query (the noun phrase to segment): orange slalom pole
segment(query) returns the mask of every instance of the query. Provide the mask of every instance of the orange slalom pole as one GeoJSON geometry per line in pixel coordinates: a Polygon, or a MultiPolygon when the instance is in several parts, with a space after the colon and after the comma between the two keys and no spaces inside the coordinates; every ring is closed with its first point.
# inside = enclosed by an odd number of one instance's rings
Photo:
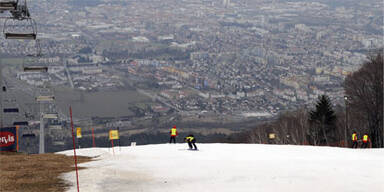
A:
{"type": "Polygon", "coordinates": [[[19,150],[19,140],[18,142],[19,138],[18,133],[19,127],[20,126],[16,125],[16,145],[17,143],[16,148],[16,152],[20,151],[19,150]]]}

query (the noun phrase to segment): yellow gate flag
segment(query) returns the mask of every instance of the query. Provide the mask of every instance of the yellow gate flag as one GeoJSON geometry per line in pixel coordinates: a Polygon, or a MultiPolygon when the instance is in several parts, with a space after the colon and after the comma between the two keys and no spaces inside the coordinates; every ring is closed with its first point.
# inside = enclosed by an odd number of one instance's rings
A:
{"type": "Polygon", "coordinates": [[[119,137],[118,130],[110,130],[109,133],[109,140],[112,140],[119,139],[119,137]]]}
{"type": "Polygon", "coordinates": [[[77,135],[77,138],[82,138],[81,132],[81,128],[79,127],[78,126],[76,131],[77,135]]]}

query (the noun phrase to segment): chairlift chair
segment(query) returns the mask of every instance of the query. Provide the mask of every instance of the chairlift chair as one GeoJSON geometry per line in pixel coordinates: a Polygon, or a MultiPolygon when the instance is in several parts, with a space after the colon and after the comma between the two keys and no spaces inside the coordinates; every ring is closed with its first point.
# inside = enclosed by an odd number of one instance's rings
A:
{"type": "MultiPolygon", "coordinates": [[[[13,27],[9,23],[10,20],[12,20],[12,22],[22,22],[22,20],[18,20],[13,18],[8,18],[4,21],[3,32],[5,36],[5,39],[16,40],[36,40],[37,36],[37,33],[36,24],[34,20],[30,18],[28,18],[22,19],[26,21],[24,26],[24,30],[22,31],[12,31],[12,28],[16,28],[14,24],[13,27]],[[28,28],[30,28],[30,31],[24,32],[28,28]]],[[[19,27],[19,26],[20,25],[16,26],[19,27]]]]}
{"type": "Polygon", "coordinates": [[[16,125],[21,126],[28,126],[28,121],[22,121],[18,122],[14,122],[13,125],[16,126],[16,125]]]}
{"type": "Polygon", "coordinates": [[[40,42],[38,38],[35,42],[36,50],[36,54],[34,54],[26,55],[31,59],[28,61],[32,61],[33,64],[31,65],[27,65],[27,64],[24,60],[23,63],[23,68],[24,72],[48,72],[48,66],[43,66],[45,65],[38,64],[38,59],[42,57],[42,53],[40,45],[40,42]]]}
{"type": "Polygon", "coordinates": [[[30,58],[35,58],[33,59],[37,60],[43,56],[41,47],[40,43],[40,39],[36,39],[35,41],[35,45],[36,53],[34,54],[28,54],[27,56],[30,58]]]}
{"type": "Polygon", "coordinates": [[[36,101],[40,102],[41,101],[54,101],[55,99],[56,98],[52,95],[40,95],[42,96],[37,96],[36,99],[36,101]]]}
{"type": "Polygon", "coordinates": [[[33,153],[33,148],[34,148],[32,144],[36,141],[36,134],[33,133],[31,129],[29,129],[29,130],[22,134],[20,142],[22,143],[21,151],[25,152],[29,154],[33,153]]]}
{"type": "Polygon", "coordinates": [[[46,72],[48,71],[48,67],[44,66],[30,66],[22,68],[24,69],[24,72],[46,72]]]}
{"type": "Polygon", "coordinates": [[[48,66],[46,66],[38,64],[33,64],[29,65],[25,63],[23,63],[23,71],[26,72],[41,72],[45,73],[48,72],[48,66]]]}
{"type": "Polygon", "coordinates": [[[50,125],[49,128],[51,130],[62,130],[62,126],[60,125],[50,125]]]}
{"type": "MultiPolygon", "coordinates": [[[[30,14],[28,10],[26,0],[25,0],[23,5],[19,5],[17,2],[16,5],[17,5],[15,10],[11,10],[12,17],[6,18],[5,22],[4,23],[3,32],[5,36],[6,39],[10,39],[29,40],[36,40],[37,34],[37,30],[36,23],[30,16],[30,14]],[[32,30],[28,32],[23,32],[26,30],[20,31],[13,31],[9,29],[12,28],[12,25],[9,25],[8,21],[12,21],[16,23],[19,23],[26,20],[25,27],[26,28],[29,26],[32,30]]],[[[13,25],[14,28],[19,27],[19,25],[13,25]]],[[[9,4],[4,4],[7,5],[9,4]]]]}
{"type": "Polygon", "coordinates": [[[62,130],[62,125],[59,121],[59,119],[50,119],[49,122],[49,129],[52,130],[62,130]]]}
{"type": "Polygon", "coordinates": [[[22,137],[25,138],[34,138],[36,136],[33,132],[31,128],[32,127],[26,127],[28,128],[24,130],[22,134],[22,137]]]}
{"type": "Polygon", "coordinates": [[[43,118],[46,119],[58,119],[58,114],[56,113],[45,113],[44,115],[43,113],[43,118]]]}
{"type": "Polygon", "coordinates": [[[59,119],[50,119],[49,122],[49,129],[54,130],[62,130],[63,127],[62,124],[59,119]]]}
{"type": "MultiPolygon", "coordinates": [[[[52,136],[52,144],[55,145],[59,145],[61,146],[65,144],[64,139],[65,141],[64,137],[64,133],[62,129],[50,129],[50,133],[52,136]]],[[[61,128],[61,125],[57,125],[55,126],[60,126],[61,128]]]]}
{"type": "Polygon", "coordinates": [[[18,113],[19,111],[19,109],[17,108],[4,108],[3,111],[5,113],[18,113]]]}
{"type": "Polygon", "coordinates": [[[19,0],[3,0],[5,1],[0,1],[0,12],[7,11],[13,11],[17,9],[18,1],[19,0]]]}
{"type": "Polygon", "coordinates": [[[32,145],[33,141],[36,141],[36,134],[32,131],[31,127],[26,128],[28,129],[24,129],[21,135],[21,139],[20,140],[22,148],[21,151],[28,152],[26,153],[31,153],[31,143],[32,145]]]}
{"type": "Polygon", "coordinates": [[[33,33],[6,33],[8,32],[4,33],[6,39],[10,39],[27,40],[35,40],[37,36],[37,34],[33,33]]]}
{"type": "Polygon", "coordinates": [[[63,141],[53,141],[53,145],[58,145],[62,146],[66,143],[63,141]]]}
{"type": "Polygon", "coordinates": [[[34,115],[31,113],[27,112],[26,111],[24,115],[25,117],[26,118],[30,120],[34,119],[34,115]]]}
{"type": "Polygon", "coordinates": [[[22,134],[22,137],[25,138],[34,138],[37,136],[33,133],[25,133],[27,134],[22,134]]]}

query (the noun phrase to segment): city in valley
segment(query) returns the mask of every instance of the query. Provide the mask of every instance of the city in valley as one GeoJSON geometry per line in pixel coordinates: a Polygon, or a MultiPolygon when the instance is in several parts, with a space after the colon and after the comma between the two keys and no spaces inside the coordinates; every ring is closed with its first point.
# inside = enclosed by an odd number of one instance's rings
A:
{"type": "MultiPolygon", "coordinates": [[[[76,125],[83,128],[83,137],[91,134],[91,126],[98,137],[106,137],[110,128],[118,128],[122,136],[143,143],[166,142],[169,129],[174,125],[180,127],[181,131],[197,133],[210,139],[235,133],[259,123],[276,117],[278,113],[303,107],[312,108],[319,95],[327,94],[335,105],[344,103],[343,81],[346,76],[360,67],[372,50],[381,48],[383,44],[382,0],[275,0],[110,0],[41,0],[29,4],[29,10],[37,23],[38,35],[42,56],[33,58],[25,56],[36,51],[36,43],[32,41],[18,41],[0,40],[0,62],[4,81],[9,89],[3,97],[6,101],[3,105],[18,105],[22,115],[8,118],[7,121],[26,120],[38,124],[41,110],[59,114],[60,120],[47,120],[48,141],[70,146],[68,131],[53,128],[58,125],[69,128],[69,108],[71,104],[76,125]],[[36,64],[48,66],[48,73],[24,72],[21,67],[36,64]],[[39,103],[34,99],[40,95],[54,95],[56,101],[49,103],[39,103]],[[147,136],[151,133],[164,136],[158,137],[147,136]]],[[[38,133],[38,127],[24,131],[38,133]]],[[[84,143],[91,142],[85,139],[84,143]]],[[[107,141],[101,144],[108,145],[107,141]]]]}

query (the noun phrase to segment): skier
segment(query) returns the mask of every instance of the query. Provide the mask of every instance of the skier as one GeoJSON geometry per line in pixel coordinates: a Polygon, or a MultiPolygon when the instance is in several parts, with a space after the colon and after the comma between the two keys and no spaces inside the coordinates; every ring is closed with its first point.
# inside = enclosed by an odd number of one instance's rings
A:
{"type": "Polygon", "coordinates": [[[189,149],[191,150],[195,149],[193,150],[198,150],[196,144],[195,145],[196,140],[192,134],[190,135],[186,137],[185,136],[185,141],[188,142],[189,149]]]}
{"type": "Polygon", "coordinates": [[[362,148],[367,148],[368,146],[368,142],[370,141],[368,135],[369,134],[364,134],[363,137],[363,141],[362,148]]]}
{"type": "Polygon", "coordinates": [[[175,144],[176,142],[176,136],[178,135],[177,131],[176,126],[173,126],[173,128],[171,128],[170,132],[171,136],[170,139],[170,143],[172,143],[172,140],[175,144]]]}
{"type": "Polygon", "coordinates": [[[352,139],[353,145],[352,143],[352,148],[357,148],[358,144],[357,132],[356,134],[355,130],[352,135],[352,139]]]}

